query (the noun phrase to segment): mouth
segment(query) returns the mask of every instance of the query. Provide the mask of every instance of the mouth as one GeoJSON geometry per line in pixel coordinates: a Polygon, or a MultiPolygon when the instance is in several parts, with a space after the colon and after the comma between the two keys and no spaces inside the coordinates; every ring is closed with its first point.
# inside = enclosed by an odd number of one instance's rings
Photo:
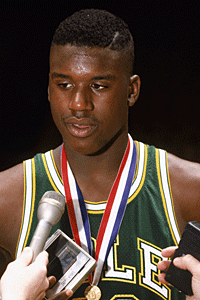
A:
{"type": "Polygon", "coordinates": [[[94,131],[96,128],[98,126],[89,120],[77,119],[72,118],[70,119],[65,120],[65,125],[67,128],[70,134],[74,136],[74,137],[83,138],[90,136],[94,131]]]}

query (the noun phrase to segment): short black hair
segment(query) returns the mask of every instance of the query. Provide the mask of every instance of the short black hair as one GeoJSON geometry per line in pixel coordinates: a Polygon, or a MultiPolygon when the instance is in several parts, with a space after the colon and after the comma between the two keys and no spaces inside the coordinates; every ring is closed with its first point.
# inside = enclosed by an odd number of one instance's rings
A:
{"type": "Polygon", "coordinates": [[[105,10],[93,9],[83,9],[73,14],[62,21],[56,30],[52,41],[52,45],[64,45],[69,44],[75,46],[82,46],[108,48],[115,51],[123,51],[124,54],[129,54],[130,58],[131,70],[132,71],[134,60],[134,44],[132,35],[127,24],[120,18],[109,12],[105,10]]]}

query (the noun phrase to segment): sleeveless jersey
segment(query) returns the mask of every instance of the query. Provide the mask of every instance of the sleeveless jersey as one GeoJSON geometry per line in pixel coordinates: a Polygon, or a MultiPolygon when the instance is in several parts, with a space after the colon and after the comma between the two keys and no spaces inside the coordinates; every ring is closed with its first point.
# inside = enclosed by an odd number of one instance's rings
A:
{"type": "MultiPolygon", "coordinates": [[[[176,299],[185,299],[185,296],[174,288],[171,288],[162,284],[158,280],[158,274],[157,263],[162,259],[161,250],[165,247],[178,244],[180,237],[175,217],[169,179],[167,160],[167,153],[163,150],[139,142],[135,142],[137,147],[137,165],[124,217],[119,232],[111,249],[103,270],[100,282],[98,286],[101,290],[103,300],[128,300],[133,299],[137,300],[176,299]]],[[[53,150],[43,154],[37,154],[34,158],[24,162],[24,181],[25,190],[23,215],[21,228],[16,253],[17,256],[27,244],[28,246],[38,223],[37,216],[37,209],[39,201],[45,192],[50,190],[54,190],[64,195],[64,189],[62,179],[57,170],[53,156],[53,150]]],[[[96,239],[100,222],[106,206],[106,202],[93,203],[86,201],[86,206],[88,213],[91,229],[92,240],[95,248],[96,239]]],[[[50,234],[54,232],[59,228],[66,233],[69,237],[73,238],[70,226],[67,210],[67,208],[59,223],[53,227],[50,234]]],[[[85,300],[84,291],[89,284],[87,279],[82,285],[74,294],[72,299],[85,300]]]]}

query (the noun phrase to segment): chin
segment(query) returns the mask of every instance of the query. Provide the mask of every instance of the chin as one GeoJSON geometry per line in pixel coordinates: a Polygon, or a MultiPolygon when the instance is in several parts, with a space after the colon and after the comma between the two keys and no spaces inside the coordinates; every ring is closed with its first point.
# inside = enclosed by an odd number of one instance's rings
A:
{"type": "Polygon", "coordinates": [[[63,139],[67,153],[69,150],[69,152],[78,154],[82,155],[87,156],[93,155],[98,149],[96,151],[95,147],[96,149],[95,145],[93,145],[88,141],[85,140],[81,141],[76,139],[76,140],[72,142],[72,140],[67,139],[63,139]]]}

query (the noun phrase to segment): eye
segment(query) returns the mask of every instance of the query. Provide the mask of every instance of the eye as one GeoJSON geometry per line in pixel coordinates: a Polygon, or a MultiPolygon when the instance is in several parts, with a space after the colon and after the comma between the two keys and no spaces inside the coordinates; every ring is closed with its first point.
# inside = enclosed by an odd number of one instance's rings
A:
{"type": "Polygon", "coordinates": [[[58,86],[64,89],[68,89],[72,87],[72,84],[70,83],[59,83],[58,86]]]}
{"type": "Polygon", "coordinates": [[[90,86],[96,90],[100,90],[108,88],[108,86],[99,84],[93,84],[90,86]]]}

